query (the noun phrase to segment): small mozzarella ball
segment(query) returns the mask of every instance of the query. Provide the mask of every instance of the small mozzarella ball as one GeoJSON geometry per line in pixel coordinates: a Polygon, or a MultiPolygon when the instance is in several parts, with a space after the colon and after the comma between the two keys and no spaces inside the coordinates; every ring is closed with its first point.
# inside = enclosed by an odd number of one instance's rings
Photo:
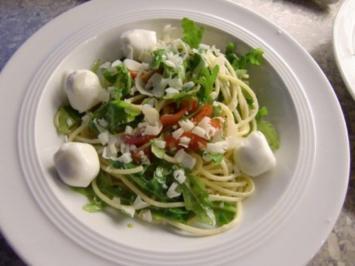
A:
{"type": "Polygon", "coordinates": [[[65,81],[64,88],[68,98],[71,106],[75,109],[80,112],[84,112],[88,110],[103,100],[103,98],[105,91],[101,86],[98,76],[93,72],[89,70],[77,70],[68,74],[65,81]]]}
{"type": "Polygon", "coordinates": [[[276,163],[276,159],[264,135],[259,131],[253,132],[236,147],[234,151],[234,158],[235,162],[241,171],[246,174],[252,176],[258,176],[270,170],[275,167],[276,163]]]}
{"type": "Polygon", "coordinates": [[[77,187],[87,187],[91,182],[98,175],[100,168],[100,164],[98,155],[95,149],[92,145],[84,143],[72,142],[69,142],[62,144],[59,150],[55,153],[54,157],[54,161],[56,169],[59,175],[63,182],[70,186],[77,187]]]}
{"type": "Polygon", "coordinates": [[[157,42],[157,37],[156,32],[147,30],[139,29],[130,30],[125,32],[121,34],[122,45],[122,49],[123,55],[127,58],[138,60],[142,60],[142,58],[146,52],[150,52],[154,50],[156,46],[157,42]]]}

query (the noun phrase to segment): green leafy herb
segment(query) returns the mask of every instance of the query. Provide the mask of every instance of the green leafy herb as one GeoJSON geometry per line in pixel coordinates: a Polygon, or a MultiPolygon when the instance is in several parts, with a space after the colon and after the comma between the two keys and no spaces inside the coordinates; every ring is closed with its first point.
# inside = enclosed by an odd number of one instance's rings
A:
{"type": "Polygon", "coordinates": [[[221,163],[224,157],[224,154],[218,153],[210,153],[206,151],[204,151],[203,154],[203,159],[209,162],[213,162],[213,163],[217,164],[221,163]]]}
{"type": "Polygon", "coordinates": [[[187,18],[183,18],[181,23],[183,31],[183,40],[193,48],[198,48],[199,45],[202,39],[203,34],[204,32],[204,28],[202,27],[197,26],[195,22],[187,18]]]}
{"type": "Polygon", "coordinates": [[[208,68],[203,68],[197,81],[197,83],[201,85],[201,87],[197,95],[200,100],[200,101],[204,102],[212,100],[211,99],[211,93],[219,71],[219,66],[217,65],[211,70],[208,68]]]}
{"type": "Polygon", "coordinates": [[[279,134],[278,133],[275,128],[270,122],[264,120],[261,120],[257,121],[257,126],[258,130],[262,132],[265,136],[272,150],[277,150],[280,146],[279,134]]]}
{"type": "Polygon", "coordinates": [[[239,69],[244,69],[248,67],[250,65],[260,65],[263,61],[263,50],[259,48],[256,48],[252,49],[244,55],[239,56],[236,51],[236,46],[235,44],[231,42],[226,46],[225,53],[228,60],[230,62],[234,69],[238,70],[239,69]]]}
{"type": "Polygon", "coordinates": [[[165,219],[186,223],[191,216],[192,213],[184,208],[150,208],[152,213],[153,218],[156,222],[167,220],[165,219]]]}
{"type": "Polygon", "coordinates": [[[121,202],[121,204],[132,205],[136,197],[136,194],[127,189],[123,186],[122,185],[114,184],[114,183],[111,177],[103,172],[100,172],[97,178],[97,185],[101,192],[102,192],[111,199],[115,197],[120,198],[121,202]]]}
{"type": "MultiPolygon", "coordinates": [[[[167,188],[173,181],[172,170],[173,169],[172,165],[168,163],[164,163],[164,162],[160,160],[155,163],[145,167],[144,171],[126,176],[128,178],[133,182],[143,191],[148,195],[153,198],[160,201],[168,202],[169,198],[166,196],[166,192],[167,188]],[[159,167],[164,169],[156,169],[159,167]]],[[[128,169],[137,166],[132,163],[128,164],[124,164],[119,162],[113,162],[115,167],[128,169]]]]}
{"type": "Polygon", "coordinates": [[[206,221],[207,224],[215,225],[215,219],[213,211],[211,207],[211,202],[209,201],[208,194],[202,182],[196,177],[188,175],[186,181],[182,185],[182,189],[185,206],[186,209],[191,211],[196,214],[198,218],[202,221],[206,221]]]}
{"type": "Polygon", "coordinates": [[[133,105],[125,101],[122,101],[117,99],[109,102],[101,106],[94,114],[93,119],[105,119],[108,123],[108,130],[113,133],[117,132],[122,126],[127,124],[135,120],[135,118],[141,114],[140,109],[133,105]]]}
{"type": "Polygon", "coordinates": [[[221,226],[230,222],[233,220],[236,214],[236,209],[235,204],[233,204],[225,202],[213,202],[213,209],[215,214],[217,227],[218,226],[221,226]]]}
{"type": "Polygon", "coordinates": [[[152,153],[158,158],[162,160],[165,154],[165,150],[161,148],[160,149],[154,140],[151,143],[151,149],[152,153]]]}
{"type": "Polygon", "coordinates": [[[151,68],[155,70],[159,69],[162,65],[165,60],[165,50],[163,49],[158,49],[153,52],[153,58],[151,64],[151,68]]]}
{"type": "Polygon", "coordinates": [[[88,201],[83,207],[84,210],[88,212],[98,212],[103,210],[106,206],[106,204],[97,197],[93,190],[91,186],[85,188],[77,187],[72,187],[72,190],[81,194],[87,197],[88,201]]]}
{"type": "Polygon", "coordinates": [[[256,116],[256,119],[259,120],[268,115],[268,111],[267,107],[264,106],[260,108],[256,116]]]}
{"type": "Polygon", "coordinates": [[[81,117],[79,113],[70,106],[66,106],[61,106],[57,111],[55,118],[55,125],[58,132],[62,134],[67,134],[71,132],[80,125],[81,121],[81,117]]]}

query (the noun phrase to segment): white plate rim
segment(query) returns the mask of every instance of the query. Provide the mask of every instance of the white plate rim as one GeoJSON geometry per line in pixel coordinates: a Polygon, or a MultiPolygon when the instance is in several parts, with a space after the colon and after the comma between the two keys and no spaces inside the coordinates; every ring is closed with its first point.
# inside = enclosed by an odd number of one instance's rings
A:
{"type": "MultiPolygon", "coordinates": [[[[344,151],[344,167],[345,171],[342,173],[343,179],[342,185],[339,187],[337,204],[332,212],[329,223],[324,230],[326,234],[322,234],[320,241],[323,242],[332,227],[339,212],[344,199],[349,169],[349,150],[347,145],[347,134],[345,128],[345,124],[341,114],[339,105],[336,100],[335,95],[324,75],[307,53],[288,36],[281,32],[284,37],[283,42],[289,42],[296,46],[296,47],[305,59],[312,67],[317,75],[320,76],[322,82],[326,85],[328,94],[332,105],[336,110],[339,120],[339,130],[341,137],[341,146],[344,151]]],[[[10,235],[10,227],[13,227],[7,222],[6,224],[1,218],[1,225],[7,238],[17,247],[20,254],[33,262],[38,260],[38,258],[34,258],[35,255],[31,256],[25,250],[27,246],[22,243],[21,239],[13,234],[10,235]]],[[[17,59],[17,64],[21,58],[25,57],[26,51],[26,45],[28,46],[31,41],[35,42],[36,37],[38,39],[40,34],[43,34],[44,30],[42,30],[34,36],[16,53],[8,64],[4,69],[1,81],[1,85],[3,85],[4,76],[8,75],[8,72],[14,68],[17,59]]],[[[93,2],[86,4],[81,7],[83,14],[86,7],[88,9],[91,8],[98,7],[98,1],[93,1],[93,2]]],[[[310,258],[309,254],[313,255],[319,246],[319,242],[314,249],[314,246],[311,251],[305,252],[308,260],[310,258]]],[[[73,16],[75,12],[78,13],[80,9],[76,9],[65,14],[68,18],[69,14],[73,16]]],[[[59,22],[64,19],[64,15],[63,17],[59,17],[54,21],[49,24],[52,25],[59,22]]],[[[276,26],[268,24],[268,27],[272,27],[275,29],[275,33],[279,31],[276,26]]],[[[113,3],[113,1],[106,1],[106,4],[113,3]]],[[[14,169],[11,169],[13,173],[19,172],[14,169]]],[[[255,14],[250,13],[250,16],[255,16],[255,14]]],[[[1,208],[2,212],[6,208],[1,208]]],[[[7,216],[2,214],[2,218],[7,216]]],[[[13,143],[11,141],[8,145],[13,143]]],[[[0,158],[3,159],[4,155],[0,158]]],[[[274,258],[270,258],[271,261],[274,258]]]]}
{"type": "MultiPolygon", "coordinates": [[[[348,90],[348,91],[355,101],[355,84],[351,80],[355,81],[355,75],[353,69],[349,67],[349,64],[347,64],[347,61],[352,59],[352,66],[355,66],[355,36],[350,35],[343,32],[345,25],[344,19],[346,18],[349,13],[349,6],[352,6],[355,11],[355,0],[345,0],[340,7],[333,24],[333,49],[335,56],[335,60],[337,64],[339,71],[348,90]]],[[[353,35],[355,35],[355,19],[352,24],[353,35]]]]}

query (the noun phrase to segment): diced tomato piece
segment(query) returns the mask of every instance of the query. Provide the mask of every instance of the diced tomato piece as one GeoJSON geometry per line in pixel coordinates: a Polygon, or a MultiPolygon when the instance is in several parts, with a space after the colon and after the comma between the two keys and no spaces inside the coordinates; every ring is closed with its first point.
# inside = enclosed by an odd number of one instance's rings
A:
{"type": "Polygon", "coordinates": [[[182,108],[188,108],[186,109],[190,112],[194,112],[198,107],[198,103],[196,99],[185,99],[187,100],[183,100],[181,103],[182,108]]]}
{"type": "Polygon", "coordinates": [[[210,124],[214,127],[217,128],[221,128],[221,121],[218,119],[214,118],[210,120],[210,124]]]}
{"type": "Polygon", "coordinates": [[[171,126],[176,124],[184,115],[187,111],[187,108],[182,108],[180,111],[174,114],[165,114],[160,117],[160,122],[161,122],[163,126],[171,126]]]}
{"type": "Polygon", "coordinates": [[[179,142],[180,141],[176,139],[172,136],[170,135],[166,135],[168,136],[165,136],[166,147],[170,150],[174,150],[177,146],[179,142]]]}
{"type": "Polygon", "coordinates": [[[207,141],[201,137],[196,135],[189,131],[184,133],[183,133],[182,137],[183,136],[190,138],[191,140],[188,147],[189,150],[196,151],[204,148],[205,146],[206,148],[207,141]]]}
{"type": "Polygon", "coordinates": [[[132,70],[129,71],[132,79],[135,79],[138,73],[137,71],[130,71],[132,70]]]}
{"type": "Polygon", "coordinates": [[[203,106],[202,107],[198,113],[193,117],[193,121],[197,123],[199,123],[203,118],[207,116],[209,117],[211,116],[213,112],[213,108],[212,105],[207,104],[203,106]]]}
{"type": "Polygon", "coordinates": [[[141,158],[141,156],[139,152],[140,151],[133,151],[131,152],[132,158],[136,163],[139,162],[140,162],[141,158]]]}
{"type": "Polygon", "coordinates": [[[132,135],[125,134],[122,138],[125,143],[132,145],[140,146],[148,142],[156,136],[152,135],[132,135]]]}

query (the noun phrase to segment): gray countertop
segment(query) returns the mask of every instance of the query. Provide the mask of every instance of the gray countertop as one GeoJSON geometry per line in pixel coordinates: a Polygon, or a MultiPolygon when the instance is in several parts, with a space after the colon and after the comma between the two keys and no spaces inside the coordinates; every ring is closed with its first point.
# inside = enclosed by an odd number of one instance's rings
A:
{"type": "MultiPolygon", "coordinates": [[[[291,34],[316,60],[332,84],[342,106],[348,126],[351,148],[351,152],[355,151],[355,105],[345,87],[335,63],[332,47],[332,25],[336,14],[340,6],[341,1],[326,8],[310,0],[233,0],[236,2],[255,11],[273,22],[291,34]]],[[[46,23],[63,12],[87,1],[83,0],[0,0],[0,71],[19,46],[37,30],[46,23]]],[[[329,236],[327,241],[308,265],[314,266],[319,265],[336,265],[340,266],[355,265],[355,172],[354,163],[352,163],[350,182],[346,201],[335,227],[329,236]]],[[[26,265],[16,255],[0,235],[0,265],[26,265]]]]}

